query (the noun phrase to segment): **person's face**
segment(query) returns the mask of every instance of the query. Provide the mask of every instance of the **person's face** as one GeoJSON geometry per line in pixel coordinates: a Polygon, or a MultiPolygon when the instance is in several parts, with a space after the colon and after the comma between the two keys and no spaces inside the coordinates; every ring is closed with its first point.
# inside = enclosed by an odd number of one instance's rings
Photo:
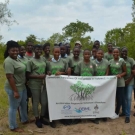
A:
{"type": "Polygon", "coordinates": [[[99,42],[95,42],[94,44],[97,49],[99,49],[100,45],[100,43],[99,42]]]}
{"type": "Polygon", "coordinates": [[[44,53],[47,54],[51,53],[50,52],[50,46],[46,46],[44,49],[44,53]]]}
{"type": "Polygon", "coordinates": [[[86,50],[83,55],[85,60],[89,60],[91,55],[90,56],[90,51],[88,51],[86,50]]]}
{"type": "Polygon", "coordinates": [[[25,47],[23,46],[21,46],[19,52],[20,55],[23,56],[25,55],[26,51],[25,47]]]}
{"type": "Polygon", "coordinates": [[[97,50],[95,49],[96,48],[92,49],[92,56],[95,57],[96,57],[97,50]]]}
{"type": "Polygon", "coordinates": [[[42,48],[38,47],[36,49],[35,47],[34,53],[35,51],[35,56],[39,56],[37,57],[41,56],[42,52],[42,48]]]}
{"type": "Polygon", "coordinates": [[[60,55],[60,48],[54,48],[53,52],[54,58],[57,58],[58,59],[60,55]]]}
{"type": "Polygon", "coordinates": [[[76,42],[75,46],[80,48],[81,50],[81,45],[77,43],[76,42]]]}
{"type": "Polygon", "coordinates": [[[19,48],[15,47],[12,48],[8,50],[10,51],[8,51],[9,55],[12,59],[17,59],[17,57],[19,53],[19,48]]]}
{"type": "Polygon", "coordinates": [[[32,52],[33,50],[33,43],[32,42],[28,42],[27,46],[26,47],[26,48],[28,52],[32,52]]]}
{"type": "Polygon", "coordinates": [[[126,57],[127,59],[127,54],[128,52],[126,48],[124,48],[121,52],[121,57],[125,59],[126,57]]]}
{"type": "Polygon", "coordinates": [[[102,60],[102,59],[104,55],[102,50],[99,50],[98,52],[97,50],[96,57],[98,60],[102,60]]]}
{"type": "Polygon", "coordinates": [[[118,49],[114,49],[113,51],[113,55],[114,59],[118,59],[119,57],[119,50],[118,49]]]}
{"type": "Polygon", "coordinates": [[[78,58],[80,53],[80,49],[79,48],[75,48],[73,51],[73,54],[75,58],[78,58]]]}
{"type": "Polygon", "coordinates": [[[68,44],[66,45],[67,51],[67,53],[70,53],[70,45],[68,44]]]}
{"type": "Polygon", "coordinates": [[[110,51],[110,53],[113,49],[113,48],[112,44],[109,44],[108,47],[108,51],[110,51]]]}
{"type": "Polygon", "coordinates": [[[63,57],[66,53],[66,46],[61,46],[60,49],[61,54],[63,57]]]}

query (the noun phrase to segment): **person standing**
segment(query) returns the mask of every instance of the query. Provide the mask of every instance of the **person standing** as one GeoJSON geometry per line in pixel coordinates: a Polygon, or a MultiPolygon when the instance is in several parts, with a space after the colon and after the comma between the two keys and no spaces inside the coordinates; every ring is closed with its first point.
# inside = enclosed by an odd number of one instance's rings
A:
{"type": "Polygon", "coordinates": [[[6,50],[4,54],[5,59],[4,62],[4,68],[7,80],[6,81],[5,86],[5,90],[8,96],[9,104],[9,109],[8,113],[9,119],[9,127],[11,131],[18,132],[23,132],[23,130],[19,128],[18,127],[16,120],[16,113],[19,106],[20,110],[21,120],[22,123],[26,123],[28,122],[27,109],[27,93],[25,85],[26,80],[25,73],[26,69],[25,65],[20,62],[17,58],[17,57],[19,53],[19,46],[17,42],[13,41],[8,41],[6,50]]]}
{"type": "Polygon", "coordinates": [[[125,63],[124,59],[120,58],[120,52],[118,48],[114,48],[113,51],[113,60],[112,58],[109,62],[109,65],[110,75],[114,75],[118,78],[117,81],[116,97],[116,108],[115,112],[116,114],[110,119],[115,119],[119,117],[119,114],[121,106],[124,107],[123,100],[125,100],[124,93],[125,83],[124,76],[125,76],[127,72],[126,65],[126,61],[125,63]]]}
{"type": "Polygon", "coordinates": [[[47,95],[45,85],[46,69],[46,64],[42,58],[40,57],[42,53],[42,46],[40,45],[36,45],[35,44],[34,49],[35,56],[28,61],[27,64],[26,72],[28,80],[29,80],[28,85],[30,87],[32,95],[33,103],[33,112],[36,120],[35,124],[36,124],[38,128],[42,128],[42,124],[47,125],[49,124],[43,119],[45,112],[47,109],[47,95]],[[40,115],[38,108],[40,102],[41,108],[41,110],[40,115]]]}
{"type": "Polygon", "coordinates": [[[25,58],[26,56],[29,60],[30,59],[34,56],[33,49],[33,42],[29,41],[28,41],[26,45],[26,49],[25,58]]]}
{"type": "Polygon", "coordinates": [[[83,56],[82,43],[80,41],[76,41],[75,43],[75,47],[79,47],[80,49],[80,53],[79,57],[83,57],[83,56]]]}
{"type": "Polygon", "coordinates": [[[122,112],[123,110],[122,114],[119,115],[122,116],[126,116],[125,121],[125,123],[129,123],[130,121],[131,104],[132,100],[132,93],[134,86],[134,74],[133,76],[132,72],[135,72],[135,63],[133,58],[128,57],[128,49],[125,47],[124,46],[121,50],[121,58],[123,58],[125,60],[127,69],[127,73],[125,77],[124,76],[125,82],[125,94],[124,92],[125,96],[125,100],[123,101],[125,105],[123,109],[122,107],[122,112]]]}
{"type": "Polygon", "coordinates": [[[112,59],[113,59],[113,47],[112,43],[108,43],[107,46],[108,50],[109,51],[104,54],[104,58],[108,60],[108,61],[112,59]]]}

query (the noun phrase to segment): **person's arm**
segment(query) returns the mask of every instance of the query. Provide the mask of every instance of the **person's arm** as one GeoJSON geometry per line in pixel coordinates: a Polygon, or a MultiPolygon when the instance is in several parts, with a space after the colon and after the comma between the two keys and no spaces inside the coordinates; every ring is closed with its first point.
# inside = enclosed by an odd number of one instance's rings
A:
{"type": "Polygon", "coordinates": [[[108,76],[109,74],[109,66],[108,66],[106,71],[106,75],[104,76],[108,76]]]}
{"type": "Polygon", "coordinates": [[[133,73],[132,72],[135,72],[135,65],[133,65],[131,74],[129,78],[126,80],[125,79],[125,83],[127,86],[134,77],[133,73]]]}
{"type": "Polygon", "coordinates": [[[14,97],[17,99],[20,97],[17,89],[13,75],[14,74],[6,74],[6,78],[7,78],[12,90],[13,90],[14,94],[14,97]]]}
{"type": "Polygon", "coordinates": [[[127,71],[126,66],[126,64],[123,64],[122,67],[122,73],[117,75],[118,78],[124,77],[126,74],[126,69],[127,71]]]}
{"type": "Polygon", "coordinates": [[[80,76],[80,67],[81,65],[82,64],[78,63],[75,68],[74,71],[74,76],[80,76]]]}

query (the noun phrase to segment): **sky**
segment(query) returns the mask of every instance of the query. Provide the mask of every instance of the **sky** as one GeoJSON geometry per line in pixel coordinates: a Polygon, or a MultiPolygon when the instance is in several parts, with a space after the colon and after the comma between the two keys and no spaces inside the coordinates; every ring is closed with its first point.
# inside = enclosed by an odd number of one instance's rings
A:
{"type": "MultiPolygon", "coordinates": [[[[4,35],[3,36],[2,42],[6,42],[9,40],[25,40],[28,35],[33,34],[40,40],[42,38],[45,40],[49,38],[53,33],[62,33],[62,28],[72,22],[76,22],[77,18],[80,21],[85,22],[87,23],[95,29],[92,33],[88,33],[91,37],[92,40],[95,40],[104,41],[105,35],[107,31],[112,29],[115,28],[121,28],[125,27],[126,24],[132,22],[132,15],[131,17],[132,9],[132,0],[10,0],[8,7],[11,11],[13,15],[12,19],[16,20],[19,24],[14,24],[10,27],[10,31],[9,29],[6,25],[2,25],[0,28],[0,35],[4,35]]],[[[6,0],[0,0],[0,2],[4,2],[6,0]]]]}

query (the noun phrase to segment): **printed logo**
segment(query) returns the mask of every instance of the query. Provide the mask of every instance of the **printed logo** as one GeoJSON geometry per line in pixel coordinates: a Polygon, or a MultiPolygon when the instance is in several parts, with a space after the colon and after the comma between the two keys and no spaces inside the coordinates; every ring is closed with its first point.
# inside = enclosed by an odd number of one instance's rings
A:
{"type": "Polygon", "coordinates": [[[74,92],[74,94],[73,94],[69,97],[71,101],[75,100],[73,101],[80,100],[78,101],[87,100],[93,100],[93,94],[95,90],[96,87],[95,87],[90,84],[84,85],[86,84],[84,84],[80,81],[77,82],[77,83],[70,86],[71,90],[75,91],[74,92]]]}
{"type": "Polygon", "coordinates": [[[99,114],[99,110],[98,112],[99,108],[97,104],[96,105],[95,107],[94,105],[94,110],[96,111],[93,111],[93,114],[99,114]]]}
{"type": "Polygon", "coordinates": [[[79,109],[75,108],[75,111],[78,113],[87,112],[91,110],[90,107],[80,107],[79,109]]]}
{"type": "Polygon", "coordinates": [[[71,108],[71,106],[69,105],[64,105],[63,108],[65,110],[70,110],[71,108]]]}

